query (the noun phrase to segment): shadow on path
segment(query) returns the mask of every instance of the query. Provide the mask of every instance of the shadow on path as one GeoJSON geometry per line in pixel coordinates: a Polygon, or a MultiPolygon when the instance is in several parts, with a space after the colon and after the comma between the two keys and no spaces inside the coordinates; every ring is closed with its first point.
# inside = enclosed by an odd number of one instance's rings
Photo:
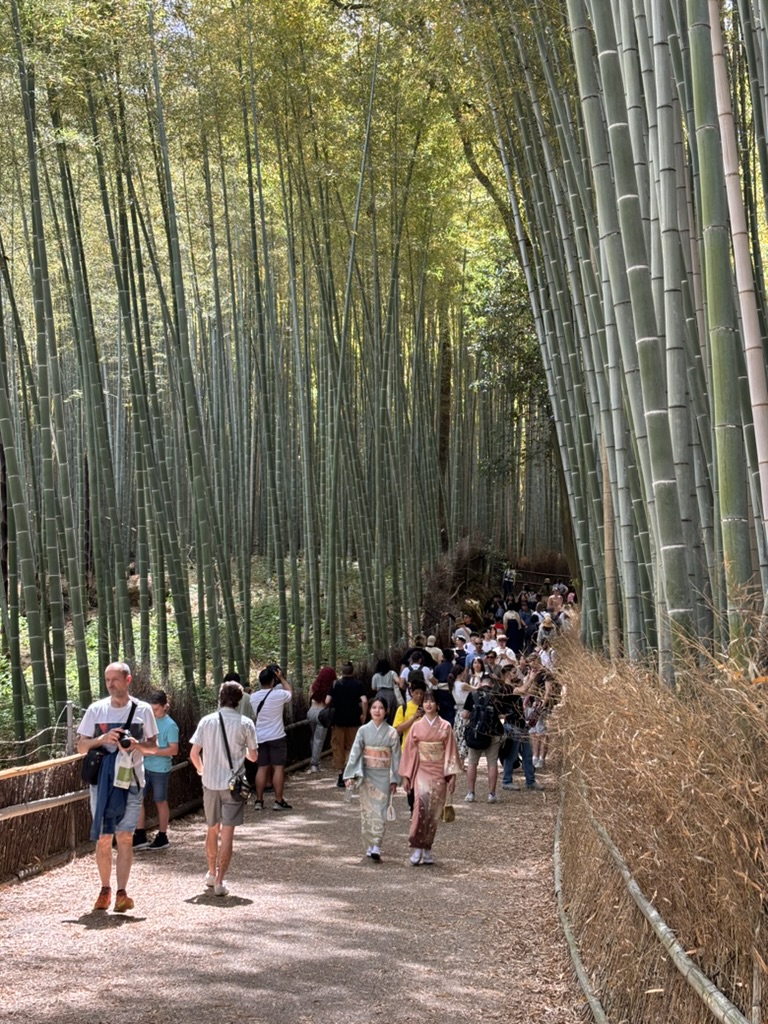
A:
{"type": "Polygon", "coordinates": [[[328,770],[318,775],[289,777],[290,813],[246,811],[246,824],[237,830],[227,898],[203,892],[205,826],[200,815],[173,824],[168,851],[136,854],[129,889],[137,910],[123,915],[84,912],[99,891],[95,866],[90,856],[0,892],[0,1021],[52,1024],[126,1024],[136,1022],[227,1024],[373,1024],[471,1024],[503,1021],[512,1024],[572,1024],[584,1020],[582,996],[572,976],[558,925],[552,888],[551,852],[557,781],[548,772],[545,793],[503,793],[498,804],[464,803],[457,793],[455,823],[440,827],[434,849],[435,868],[412,868],[407,861],[408,808],[403,794],[396,795],[397,822],[388,824],[381,864],[365,859],[360,833],[359,804],[334,787],[335,775],[328,770]]]}

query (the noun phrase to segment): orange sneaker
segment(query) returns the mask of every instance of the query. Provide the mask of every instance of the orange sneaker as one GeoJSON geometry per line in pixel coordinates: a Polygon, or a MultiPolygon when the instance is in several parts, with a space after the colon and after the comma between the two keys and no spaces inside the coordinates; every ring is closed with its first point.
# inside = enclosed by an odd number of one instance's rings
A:
{"type": "Polygon", "coordinates": [[[108,910],[111,900],[111,887],[103,887],[93,906],[93,911],[108,910]]]}
{"type": "Polygon", "coordinates": [[[130,898],[124,890],[119,890],[116,895],[114,906],[113,908],[115,912],[120,913],[134,909],[134,902],[132,898],[130,898]]]}

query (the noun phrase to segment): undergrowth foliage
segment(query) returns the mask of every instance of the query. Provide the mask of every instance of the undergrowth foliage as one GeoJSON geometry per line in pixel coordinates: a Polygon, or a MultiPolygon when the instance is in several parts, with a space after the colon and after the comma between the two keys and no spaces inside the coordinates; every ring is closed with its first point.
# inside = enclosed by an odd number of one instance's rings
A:
{"type": "MultiPolygon", "coordinates": [[[[581,794],[620,851],[645,896],[651,900],[700,968],[746,1013],[751,1005],[754,951],[759,969],[764,971],[767,863],[765,837],[768,788],[768,689],[753,685],[729,667],[696,668],[679,675],[682,683],[675,692],[661,685],[655,676],[625,662],[611,664],[583,650],[575,640],[558,641],[560,675],[568,694],[557,719],[563,746],[567,801],[564,822],[564,887],[584,947],[603,960],[603,972],[613,973],[610,986],[613,1012],[634,1020],[669,1020],[671,990],[682,1000],[689,995],[671,967],[668,980],[643,975],[650,969],[666,973],[668,964],[662,955],[653,969],[638,951],[649,944],[648,929],[638,912],[618,911],[622,887],[614,885],[619,873],[594,834],[581,794]],[[651,983],[667,993],[660,1017],[651,1007],[660,1001],[644,992],[651,983]],[[605,935],[611,935],[610,950],[605,949],[605,935]]],[[[683,1020],[703,1020],[707,1015],[691,993],[691,1014],[680,1008],[683,1020]]]]}

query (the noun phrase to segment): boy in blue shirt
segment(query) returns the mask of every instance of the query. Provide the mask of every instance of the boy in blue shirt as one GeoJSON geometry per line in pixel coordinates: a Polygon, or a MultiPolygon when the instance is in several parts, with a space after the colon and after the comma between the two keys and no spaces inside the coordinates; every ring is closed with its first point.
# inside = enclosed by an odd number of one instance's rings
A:
{"type": "Polygon", "coordinates": [[[176,723],[168,714],[168,699],[164,690],[157,690],[151,694],[148,700],[154,713],[158,729],[156,754],[146,755],[144,760],[146,783],[145,794],[151,791],[155,801],[158,818],[158,831],[152,843],[148,843],[144,827],[145,819],[144,804],[142,803],[133,840],[133,850],[146,849],[152,851],[166,849],[170,845],[167,835],[169,819],[168,786],[172,764],[172,759],[178,752],[179,729],[176,723]]]}

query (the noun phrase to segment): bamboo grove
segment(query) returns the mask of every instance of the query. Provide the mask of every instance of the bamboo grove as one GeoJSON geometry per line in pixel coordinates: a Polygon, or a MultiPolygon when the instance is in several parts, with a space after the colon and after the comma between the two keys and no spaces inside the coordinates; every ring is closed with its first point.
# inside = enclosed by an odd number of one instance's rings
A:
{"type": "Polygon", "coordinates": [[[381,649],[418,626],[423,572],[468,536],[513,558],[525,549],[559,547],[558,487],[546,394],[531,367],[537,343],[525,313],[514,344],[482,349],[495,314],[488,304],[501,274],[525,294],[517,263],[489,258],[488,242],[501,234],[496,208],[467,165],[445,91],[435,83],[432,51],[375,10],[349,11],[329,2],[164,4],[134,0],[9,0],[0,23],[0,498],[2,514],[2,634],[17,737],[24,737],[25,705],[33,704],[37,729],[47,727],[66,699],[68,672],[82,704],[90,702],[95,670],[119,655],[159,682],[176,664],[188,690],[263,656],[251,617],[260,572],[277,581],[281,657],[301,679],[304,666],[335,661],[344,630],[350,573],[360,585],[362,632],[369,650],[381,649]]]}
{"type": "Polygon", "coordinates": [[[587,641],[636,658],[656,657],[668,683],[690,642],[745,657],[748,623],[768,590],[768,444],[766,368],[768,317],[763,256],[768,208],[768,150],[766,146],[768,3],[745,0],[587,0],[467,3],[459,5],[465,57],[477,76],[475,93],[454,98],[467,143],[487,152],[488,190],[502,204],[526,279],[553,407],[584,591],[582,627],[587,641]]]}

